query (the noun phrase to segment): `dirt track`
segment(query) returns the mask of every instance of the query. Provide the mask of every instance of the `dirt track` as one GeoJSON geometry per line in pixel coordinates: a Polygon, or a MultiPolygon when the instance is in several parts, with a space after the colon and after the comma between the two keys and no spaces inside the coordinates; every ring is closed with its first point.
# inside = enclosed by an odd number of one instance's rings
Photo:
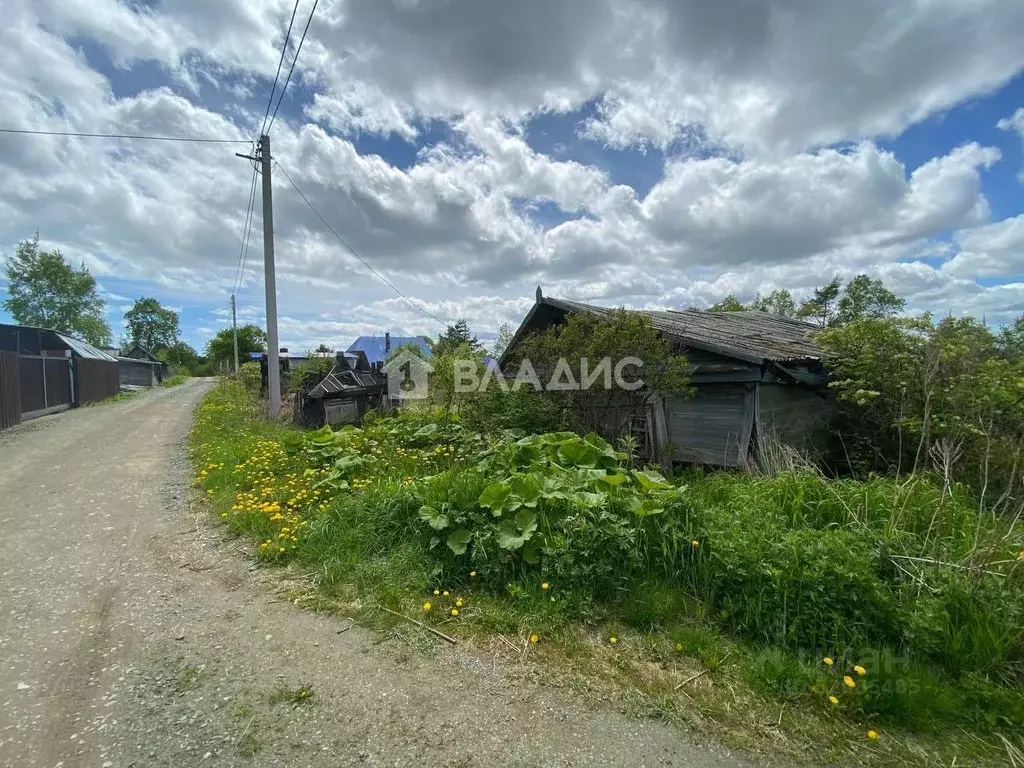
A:
{"type": "Polygon", "coordinates": [[[381,638],[344,620],[303,611],[280,599],[251,570],[245,555],[201,514],[188,511],[184,442],[194,406],[209,384],[193,382],[132,400],[46,417],[0,434],[0,659],[0,765],[23,767],[220,766],[731,766],[747,764],[725,751],[695,744],[673,728],[587,707],[475,655],[445,647],[426,653],[381,638]],[[301,684],[310,684],[314,695],[298,705],[282,699],[301,684]]]}

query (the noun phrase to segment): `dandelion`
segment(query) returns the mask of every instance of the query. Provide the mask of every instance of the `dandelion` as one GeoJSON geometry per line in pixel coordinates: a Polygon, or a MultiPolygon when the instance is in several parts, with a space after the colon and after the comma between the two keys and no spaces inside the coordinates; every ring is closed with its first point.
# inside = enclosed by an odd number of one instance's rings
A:
{"type": "Polygon", "coordinates": [[[839,699],[833,695],[830,695],[828,698],[830,703],[834,706],[839,704],[839,699]]]}
{"type": "Polygon", "coordinates": [[[449,591],[445,590],[443,593],[443,596],[448,597],[449,595],[449,591]]]}
{"type": "Polygon", "coordinates": [[[549,589],[549,583],[545,582],[541,584],[541,589],[545,591],[549,589]]]}
{"type": "Polygon", "coordinates": [[[831,667],[834,663],[834,660],[830,657],[824,657],[823,659],[823,663],[827,666],[831,667]]]}
{"type": "Polygon", "coordinates": [[[675,649],[678,653],[683,651],[683,645],[680,643],[676,643],[675,645],[675,649]]]}
{"type": "Polygon", "coordinates": [[[859,676],[863,676],[866,674],[866,670],[863,666],[855,665],[852,670],[859,676]]]}
{"type": "Polygon", "coordinates": [[[459,610],[456,608],[452,608],[450,612],[453,617],[455,617],[459,615],[459,610]]]}
{"type": "Polygon", "coordinates": [[[463,602],[461,599],[457,599],[455,604],[456,608],[460,608],[463,606],[463,602]]]}
{"type": "Polygon", "coordinates": [[[439,589],[435,589],[434,588],[433,593],[435,596],[439,596],[440,595],[440,591],[439,589]]]}
{"type": "Polygon", "coordinates": [[[530,643],[535,644],[539,641],[539,639],[538,635],[534,633],[535,634],[531,634],[529,639],[530,643]]]}
{"type": "Polygon", "coordinates": [[[848,688],[852,689],[856,687],[855,681],[849,675],[843,676],[843,682],[848,688]]]}
{"type": "Polygon", "coordinates": [[[700,542],[696,539],[691,541],[691,546],[695,549],[699,549],[700,547],[700,542]]]}
{"type": "Polygon", "coordinates": [[[879,734],[874,730],[872,729],[867,731],[867,738],[870,740],[877,740],[879,734]]]}
{"type": "Polygon", "coordinates": [[[616,636],[612,636],[610,637],[609,638],[609,643],[613,645],[617,644],[618,641],[616,636]]]}
{"type": "Polygon", "coordinates": [[[430,612],[432,608],[432,604],[430,602],[426,602],[423,606],[423,611],[426,612],[430,612]]]}
{"type": "Polygon", "coordinates": [[[471,571],[469,575],[471,576],[469,577],[475,577],[477,576],[477,572],[475,571],[471,571]]]}

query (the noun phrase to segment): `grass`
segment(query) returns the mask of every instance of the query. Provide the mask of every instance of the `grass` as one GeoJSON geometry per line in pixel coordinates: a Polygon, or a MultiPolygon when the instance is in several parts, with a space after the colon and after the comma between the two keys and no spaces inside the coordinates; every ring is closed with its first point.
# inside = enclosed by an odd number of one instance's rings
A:
{"type": "Polygon", "coordinates": [[[173,387],[184,383],[189,380],[190,376],[187,374],[177,374],[161,381],[161,387],[173,387]]]}
{"type": "Polygon", "coordinates": [[[229,382],[208,393],[197,414],[191,445],[199,484],[228,529],[253,539],[256,558],[308,573],[308,605],[357,616],[366,624],[431,642],[434,638],[379,609],[381,605],[416,618],[465,643],[514,660],[593,699],[611,699],[624,711],[699,728],[731,745],[812,762],[885,765],[1002,764],[1007,755],[1003,742],[1024,727],[1020,629],[1024,615],[1020,536],[1001,521],[980,517],[963,488],[946,495],[926,478],[837,481],[797,472],[772,478],[688,473],[663,488],[655,476],[627,476],[608,491],[593,476],[620,476],[619,459],[567,436],[515,442],[481,437],[422,412],[368,424],[362,431],[308,434],[264,421],[239,384],[229,382]],[[543,545],[534,564],[523,542],[532,529],[543,545]],[[511,498],[536,504],[493,515],[492,508],[511,498]],[[472,544],[461,548],[456,529],[468,532],[472,544]],[[593,467],[582,473],[557,467],[581,463],[593,467]]]}

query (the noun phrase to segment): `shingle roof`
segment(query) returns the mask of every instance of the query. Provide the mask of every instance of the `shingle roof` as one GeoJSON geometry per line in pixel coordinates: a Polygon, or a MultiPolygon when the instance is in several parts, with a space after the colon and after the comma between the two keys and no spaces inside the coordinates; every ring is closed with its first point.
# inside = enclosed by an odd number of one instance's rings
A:
{"type": "MultiPolygon", "coordinates": [[[[802,321],[757,311],[722,312],[659,310],[630,310],[645,315],[653,328],[685,345],[751,361],[768,361],[779,362],[820,359],[821,351],[819,345],[810,337],[819,327],[802,321]]],[[[539,301],[570,312],[583,312],[610,317],[615,309],[555,298],[543,297],[539,301]]]]}
{"type": "MultiPolygon", "coordinates": [[[[385,348],[386,339],[384,335],[378,336],[360,336],[348,347],[347,352],[363,351],[371,364],[384,361],[386,357],[385,348]]],[[[394,351],[397,347],[411,343],[419,347],[427,358],[431,355],[431,351],[426,339],[420,336],[400,336],[390,335],[390,349],[394,351]]]]}

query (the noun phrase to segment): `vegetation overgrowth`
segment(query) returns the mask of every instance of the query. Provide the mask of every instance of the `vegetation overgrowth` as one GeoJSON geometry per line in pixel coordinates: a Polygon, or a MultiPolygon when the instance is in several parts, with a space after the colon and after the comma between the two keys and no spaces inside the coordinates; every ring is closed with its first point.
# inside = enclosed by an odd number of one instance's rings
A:
{"type": "Polygon", "coordinates": [[[361,428],[302,432],[262,420],[259,407],[240,382],[226,381],[207,395],[197,413],[191,447],[200,485],[230,530],[253,538],[257,557],[306,570],[323,600],[362,609],[368,621],[381,621],[380,605],[444,627],[447,633],[516,635],[540,656],[600,660],[645,696],[635,711],[678,718],[692,700],[702,716],[736,717],[759,708],[714,699],[742,686],[763,707],[783,705],[790,727],[815,744],[822,728],[839,739],[832,759],[961,762],[997,764],[1006,754],[1002,741],[1024,728],[1024,540],[1009,518],[980,512],[976,496],[960,484],[924,475],[835,480],[807,471],[764,476],[686,472],[670,479],[638,464],[627,441],[616,447],[596,436],[562,432],[535,434],[469,427],[449,410],[424,410],[368,419],[361,428]],[[680,693],[675,679],[688,664],[700,664],[699,674],[725,685],[680,693]],[[652,680],[640,673],[654,664],[662,671],[652,680]]]}

